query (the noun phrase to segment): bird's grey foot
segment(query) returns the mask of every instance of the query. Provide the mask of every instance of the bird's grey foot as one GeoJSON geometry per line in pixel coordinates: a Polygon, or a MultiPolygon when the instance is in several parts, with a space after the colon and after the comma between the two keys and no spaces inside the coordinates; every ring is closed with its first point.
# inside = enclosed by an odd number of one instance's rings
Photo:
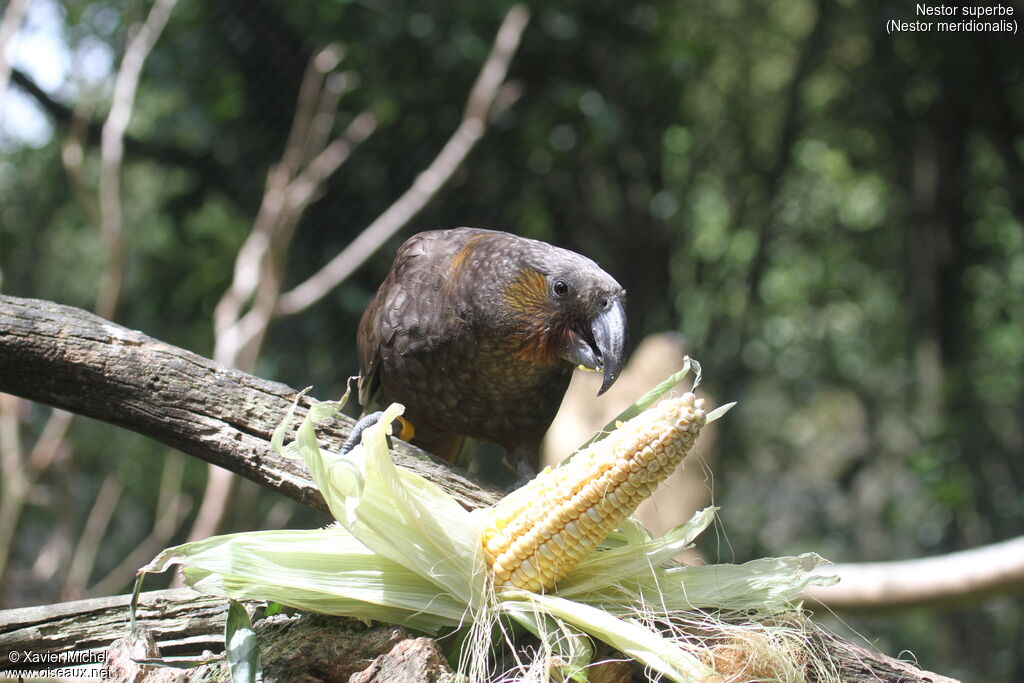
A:
{"type": "MultiPolygon", "coordinates": [[[[360,441],[362,434],[370,427],[378,423],[383,415],[383,411],[376,411],[360,418],[354,426],[349,436],[341,447],[341,454],[344,455],[350,452],[360,441]]],[[[392,422],[392,434],[396,435],[403,440],[409,440],[412,435],[412,424],[400,416],[392,422]]],[[[389,436],[388,447],[392,445],[389,436]]]]}

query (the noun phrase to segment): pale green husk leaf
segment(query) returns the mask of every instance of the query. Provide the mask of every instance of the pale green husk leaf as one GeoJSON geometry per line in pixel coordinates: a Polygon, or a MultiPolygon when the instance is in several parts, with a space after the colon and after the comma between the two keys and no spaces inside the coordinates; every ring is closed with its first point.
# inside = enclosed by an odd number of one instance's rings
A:
{"type": "Polygon", "coordinates": [[[602,609],[553,595],[533,593],[517,590],[504,593],[500,608],[505,612],[525,611],[542,611],[606,642],[625,654],[673,680],[681,683],[703,680],[715,672],[695,657],[676,646],[658,632],[640,624],[622,619],[602,609]]]}
{"type": "MultiPolygon", "coordinates": [[[[483,597],[486,572],[480,542],[480,531],[471,515],[439,487],[420,476],[394,466],[387,446],[385,430],[389,430],[391,421],[403,412],[403,408],[396,404],[387,409],[378,424],[364,432],[363,444],[344,457],[318,449],[311,415],[304,420],[296,435],[299,453],[309,467],[333,514],[358,540],[377,553],[419,573],[444,593],[475,604],[476,596],[483,597]]],[[[340,410],[340,404],[333,404],[334,411],[340,410]]]]}
{"type": "MultiPolygon", "coordinates": [[[[484,568],[478,530],[469,513],[431,482],[394,466],[387,448],[385,431],[402,407],[393,405],[379,423],[365,432],[362,444],[346,457],[318,449],[313,424],[339,411],[341,405],[332,402],[315,404],[297,431],[294,447],[283,450],[303,457],[333,514],[343,524],[317,530],[251,532],[220,536],[168,549],[139,571],[160,572],[177,563],[184,567],[185,583],[202,592],[240,599],[263,599],[317,612],[383,620],[433,633],[461,623],[468,609],[484,598],[484,568]]],[[[281,449],[280,428],[273,444],[281,449]]]]}
{"type": "Polygon", "coordinates": [[[168,549],[143,568],[143,572],[162,572],[174,564],[182,565],[186,583],[200,592],[234,598],[274,601],[299,609],[328,614],[377,619],[400,624],[432,633],[459,624],[467,606],[464,602],[439,593],[435,585],[414,572],[370,550],[339,524],[325,529],[260,531],[219,536],[168,549]]]}
{"type": "MultiPolygon", "coordinates": [[[[186,583],[201,592],[233,598],[266,600],[308,611],[385,621],[436,634],[448,629],[469,628],[471,645],[459,664],[472,680],[482,680],[494,674],[487,663],[489,635],[507,615],[541,638],[542,647],[520,669],[542,679],[552,669],[582,682],[593,653],[587,635],[600,639],[673,681],[698,680],[712,672],[679,637],[662,634],[654,625],[681,611],[700,609],[770,613],[792,609],[806,585],[829,580],[809,575],[822,560],[815,555],[759,560],[745,564],[689,567],[665,565],[713,522],[715,509],[709,507],[661,537],[653,538],[636,520],[628,519],[603,547],[586,558],[549,595],[489,588],[481,541],[481,515],[469,513],[436,485],[393,464],[386,440],[391,421],[404,410],[399,404],[389,407],[378,424],[364,432],[362,444],[346,456],[323,451],[317,445],[314,424],[337,413],[341,403],[315,403],[299,426],[294,443],[284,445],[286,428],[293,418],[294,405],[273,437],[272,446],[281,453],[303,458],[338,523],[322,530],[249,532],[216,537],[167,549],[139,572],[157,572],[181,564],[186,583]]],[[[688,360],[687,365],[632,407],[636,415],[676,384],[695,363],[688,360]]]]}

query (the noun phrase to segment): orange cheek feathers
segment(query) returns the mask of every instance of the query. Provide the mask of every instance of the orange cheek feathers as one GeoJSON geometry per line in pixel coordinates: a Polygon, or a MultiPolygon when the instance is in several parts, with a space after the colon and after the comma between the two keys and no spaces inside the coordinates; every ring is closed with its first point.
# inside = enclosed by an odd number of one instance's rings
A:
{"type": "Polygon", "coordinates": [[[517,320],[522,331],[516,335],[516,357],[527,362],[543,364],[553,362],[557,357],[558,350],[573,334],[557,317],[557,310],[551,304],[547,279],[544,275],[534,270],[530,269],[522,271],[503,291],[503,300],[512,316],[517,320]]]}

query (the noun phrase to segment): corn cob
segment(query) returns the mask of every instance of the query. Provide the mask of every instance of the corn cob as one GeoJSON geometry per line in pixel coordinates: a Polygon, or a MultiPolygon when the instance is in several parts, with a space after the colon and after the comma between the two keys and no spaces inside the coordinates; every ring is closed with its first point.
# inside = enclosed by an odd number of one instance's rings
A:
{"type": "Polygon", "coordinates": [[[647,498],[688,453],[706,420],[703,400],[688,392],[680,397],[666,400],[622,425],[602,440],[577,453],[567,462],[556,468],[547,468],[523,488],[513,493],[492,509],[483,534],[484,554],[493,572],[495,587],[510,585],[532,591],[549,590],[647,498]]]}

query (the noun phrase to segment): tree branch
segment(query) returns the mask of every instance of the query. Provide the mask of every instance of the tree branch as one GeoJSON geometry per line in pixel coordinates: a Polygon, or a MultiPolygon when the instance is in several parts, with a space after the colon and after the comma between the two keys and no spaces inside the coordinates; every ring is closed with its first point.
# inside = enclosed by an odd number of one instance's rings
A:
{"type": "MultiPolygon", "coordinates": [[[[0,611],[0,671],[15,667],[8,654],[21,651],[42,652],[98,651],[104,649],[113,641],[128,636],[128,611],[131,595],[120,595],[57,604],[0,611]]],[[[164,656],[188,653],[200,654],[205,650],[219,651],[223,649],[223,630],[228,605],[222,598],[200,595],[188,588],[143,593],[140,597],[137,619],[139,624],[155,637],[164,656]]]]}
{"type": "MultiPolygon", "coordinates": [[[[128,637],[127,615],[130,596],[126,595],[0,612],[0,672],[19,666],[10,661],[9,653],[25,651],[40,652],[100,651],[112,642],[128,637]]],[[[353,629],[351,619],[306,616],[298,618],[274,618],[257,623],[265,673],[275,672],[266,681],[301,680],[306,669],[323,665],[292,657],[293,651],[317,637],[313,630],[330,630],[330,642],[312,641],[315,647],[327,647],[334,651],[332,666],[345,668],[344,676],[328,677],[317,675],[316,680],[346,680],[351,674],[373,665],[372,659],[410,637],[399,628],[379,627],[371,630],[353,629]],[[386,634],[387,647],[366,647],[367,638],[386,634]],[[291,634],[288,647],[281,647],[282,635],[291,634]],[[300,637],[294,637],[297,629],[304,631],[300,637]]],[[[226,602],[222,599],[198,594],[188,588],[142,593],[137,617],[139,627],[150,637],[155,648],[151,655],[199,657],[205,651],[222,653],[226,602]]],[[[911,663],[895,659],[815,629],[807,633],[823,657],[837,665],[843,681],[850,683],[951,683],[953,679],[918,669],[911,663]]],[[[220,679],[198,670],[188,681],[220,679]]],[[[402,676],[390,680],[437,680],[426,676],[402,676]]],[[[647,680],[635,666],[633,680],[647,680]]],[[[149,682],[163,679],[145,678],[149,682]]]]}
{"type": "MultiPolygon", "coordinates": [[[[326,505],[301,462],[280,457],[269,448],[268,440],[297,395],[296,389],[233,370],[185,350],[103,320],[83,310],[46,301],[0,296],[0,390],[130,429],[278,491],[310,507],[326,511],[326,505]]],[[[418,449],[395,440],[395,462],[432,480],[470,508],[495,502],[501,492],[449,467],[446,463],[418,449]]],[[[322,426],[321,437],[328,447],[338,448],[352,427],[352,419],[342,416],[322,426]]],[[[313,401],[305,396],[296,414],[301,417],[313,401]]]]}
{"type": "Polygon", "coordinates": [[[964,551],[920,559],[871,563],[845,563],[826,566],[822,573],[840,576],[840,583],[830,586],[813,586],[804,594],[808,600],[835,609],[868,610],[922,604],[963,602],[994,594],[1018,593],[1024,591],[1024,536],[1010,540],[964,551]]]}
{"type": "Polygon", "coordinates": [[[3,105],[11,72],[11,65],[7,58],[7,47],[11,40],[21,27],[27,8],[28,0],[11,0],[5,9],[0,24],[0,117],[2,117],[3,105]]]}
{"type": "Polygon", "coordinates": [[[349,276],[393,235],[419,213],[450,179],[484,134],[488,117],[492,111],[529,18],[529,13],[525,6],[517,5],[509,10],[499,30],[491,51],[469,95],[463,118],[455,132],[429,166],[419,174],[411,187],[318,272],[279,298],[277,315],[289,315],[301,312],[316,302],[349,276]]]}
{"type": "MultiPolygon", "coordinates": [[[[181,168],[201,176],[203,185],[219,190],[238,204],[244,204],[243,192],[228,180],[232,175],[228,168],[220,164],[210,152],[196,153],[180,147],[151,140],[146,140],[124,135],[124,145],[126,154],[181,168]]],[[[33,99],[59,126],[72,126],[76,119],[74,109],[54,99],[26,74],[18,69],[11,69],[10,81],[33,99]]],[[[91,120],[82,122],[82,143],[94,146],[100,145],[103,123],[91,120]]]]}
{"type": "Polygon", "coordinates": [[[184,522],[190,510],[190,498],[182,489],[182,481],[184,472],[185,458],[178,453],[170,452],[164,459],[159,494],[154,502],[155,520],[147,536],[136,543],[131,551],[125,554],[116,565],[104,576],[86,589],[86,596],[103,596],[112,594],[131,582],[138,568],[146,563],[163,549],[171,545],[176,534],[184,522]]]}
{"type": "Polygon", "coordinates": [[[142,25],[129,42],[116,76],[111,108],[102,130],[101,141],[101,165],[99,203],[101,221],[100,228],[109,261],[102,275],[96,311],[101,317],[113,318],[123,282],[124,258],[122,208],[120,194],[120,179],[124,148],[124,133],[132,116],[137,88],[145,62],[164,29],[177,0],[156,0],[142,25]]]}
{"type": "MultiPolygon", "coordinates": [[[[336,117],[337,101],[357,78],[350,74],[329,75],[339,62],[342,52],[340,46],[330,45],[313,56],[306,69],[290,133],[281,161],[268,171],[263,198],[251,231],[236,256],[233,280],[214,309],[214,359],[219,363],[245,371],[253,369],[272,319],[283,281],[286,256],[300,219],[328,178],[375,129],[377,123],[371,113],[365,112],[356,117],[341,136],[329,143],[328,138],[336,117]]],[[[217,533],[230,502],[234,481],[229,472],[209,467],[207,485],[188,538],[194,541],[217,533]]]]}

